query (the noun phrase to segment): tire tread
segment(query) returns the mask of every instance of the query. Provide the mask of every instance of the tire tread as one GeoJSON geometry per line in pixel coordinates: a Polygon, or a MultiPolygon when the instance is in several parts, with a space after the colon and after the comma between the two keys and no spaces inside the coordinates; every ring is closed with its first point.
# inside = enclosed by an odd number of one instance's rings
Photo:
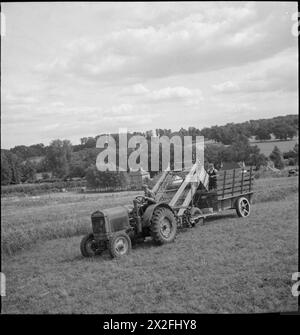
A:
{"type": "Polygon", "coordinates": [[[161,245],[165,243],[169,243],[175,240],[176,232],[175,233],[173,238],[169,241],[167,241],[161,236],[160,231],[160,224],[159,222],[161,217],[164,213],[164,212],[168,213],[172,220],[175,224],[176,230],[177,232],[176,220],[174,215],[169,209],[162,207],[160,207],[156,209],[155,210],[152,217],[150,230],[152,238],[156,244],[161,245]]]}

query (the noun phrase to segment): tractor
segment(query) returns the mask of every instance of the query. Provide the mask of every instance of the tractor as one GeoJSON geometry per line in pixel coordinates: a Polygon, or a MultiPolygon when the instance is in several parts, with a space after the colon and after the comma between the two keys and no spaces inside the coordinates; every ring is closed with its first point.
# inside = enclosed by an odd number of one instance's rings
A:
{"type": "Polygon", "coordinates": [[[91,216],[92,232],[83,237],[80,246],[82,255],[86,257],[99,255],[107,248],[112,258],[119,258],[129,253],[133,244],[142,242],[150,235],[156,245],[174,242],[177,232],[177,228],[195,226],[197,222],[226,209],[236,209],[238,216],[247,217],[250,213],[250,206],[252,195],[253,176],[252,169],[237,169],[224,171],[218,175],[218,189],[211,191],[207,188],[209,177],[203,166],[196,162],[191,169],[178,172],[166,169],[152,190],[155,195],[155,199],[139,195],[133,200],[133,205],[115,207],[93,212],[91,216]]]}
{"type": "Polygon", "coordinates": [[[147,236],[151,236],[156,244],[162,244],[174,241],[177,230],[177,222],[175,214],[170,206],[165,203],[152,204],[147,197],[141,196],[137,196],[133,201],[133,206],[120,206],[100,211],[96,211],[91,215],[92,227],[93,232],[83,238],[81,244],[81,254],[86,257],[100,254],[107,248],[113,258],[122,256],[130,252],[132,244],[142,242],[147,236]]]}

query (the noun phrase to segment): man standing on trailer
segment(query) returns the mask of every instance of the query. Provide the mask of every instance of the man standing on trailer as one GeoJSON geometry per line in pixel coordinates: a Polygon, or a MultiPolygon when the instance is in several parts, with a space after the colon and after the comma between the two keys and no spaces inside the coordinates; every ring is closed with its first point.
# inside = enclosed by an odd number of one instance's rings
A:
{"type": "Polygon", "coordinates": [[[213,163],[209,163],[208,170],[207,172],[209,176],[209,191],[217,188],[217,173],[218,171],[214,168],[214,164],[213,163]]]}

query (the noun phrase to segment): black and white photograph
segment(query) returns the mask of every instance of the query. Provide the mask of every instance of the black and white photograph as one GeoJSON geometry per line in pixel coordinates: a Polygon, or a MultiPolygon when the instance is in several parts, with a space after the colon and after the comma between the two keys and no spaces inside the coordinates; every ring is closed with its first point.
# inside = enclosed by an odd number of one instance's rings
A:
{"type": "Polygon", "coordinates": [[[1,315],[106,315],[106,321],[99,321],[94,332],[116,330],[122,333],[177,331],[198,332],[201,327],[199,316],[205,314],[297,314],[300,280],[299,263],[298,180],[299,169],[298,136],[298,60],[299,12],[297,2],[196,1],[128,2],[1,2],[1,315]]]}

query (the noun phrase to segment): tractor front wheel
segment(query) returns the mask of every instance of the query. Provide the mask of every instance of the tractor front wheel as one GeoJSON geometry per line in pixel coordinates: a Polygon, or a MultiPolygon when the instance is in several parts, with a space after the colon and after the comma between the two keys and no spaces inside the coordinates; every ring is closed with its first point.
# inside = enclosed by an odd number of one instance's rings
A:
{"type": "Polygon", "coordinates": [[[173,213],[170,209],[164,207],[160,207],[154,210],[151,222],[151,234],[153,239],[155,243],[160,244],[169,243],[174,241],[177,231],[177,224],[176,219],[173,213]]]}
{"type": "Polygon", "coordinates": [[[87,235],[82,238],[80,246],[81,254],[85,257],[91,257],[96,255],[100,255],[103,250],[99,249],[97,243],[94,238],[94,236],[92,233],[87,235]]]}
{"type": "Polygon", "coordinates": [[[236,211],[238,216],[241,217],[246,217],[250,215],[250,204],[247,198],[243,197],[241,197],[237,200],[236,205],[236,211]]]}
{"type": "Polygon", "coordinates": [[[109,240],[108,248],[112,258],[119,258],[129,253],[131,249],[131,240],[129,236],[124,232],[120,232],[116,234],[109,240]]]}

